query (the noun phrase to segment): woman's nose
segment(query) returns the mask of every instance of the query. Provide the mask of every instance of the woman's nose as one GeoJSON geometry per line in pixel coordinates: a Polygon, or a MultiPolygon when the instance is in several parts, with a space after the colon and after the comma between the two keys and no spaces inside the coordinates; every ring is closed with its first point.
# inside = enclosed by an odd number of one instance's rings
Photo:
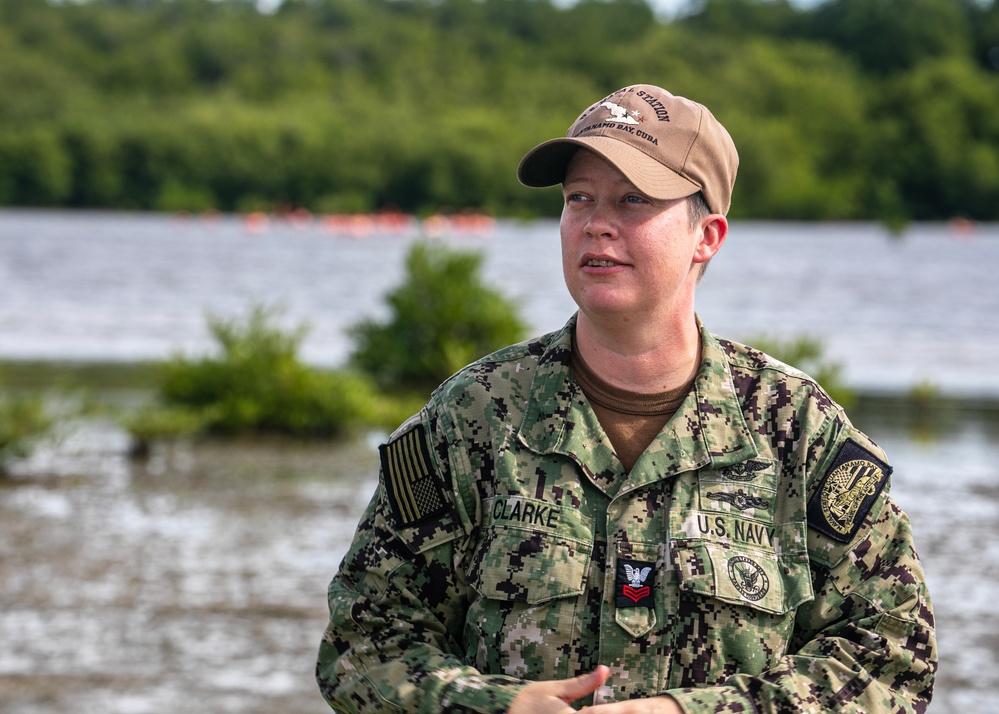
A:
{"type": "Polygon", "coordinates": [[[593,205],[593,207],[588,217],[585,228],[587,235],[592,237],[615,238],[617,235],[617,226],[612,208],[599,202],[593,205]]]}

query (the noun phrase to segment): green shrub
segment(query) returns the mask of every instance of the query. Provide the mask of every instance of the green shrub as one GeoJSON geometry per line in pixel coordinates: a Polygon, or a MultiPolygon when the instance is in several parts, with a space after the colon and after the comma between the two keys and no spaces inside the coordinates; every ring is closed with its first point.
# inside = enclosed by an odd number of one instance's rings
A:
{"type": "Polygon", "coordinates": [[[46,414],[41,399],[22,397],[17,398],[0,394],[0,476],[4,475],[6,465],[13,459],[28,455],[30,451],[31,439],[45,431],[50,425],[50,421],[46,414]]]}
{"type": "Polygon", "coordinates": [[[494,350],[523,338],[525,328],[513,304],[498,292],[484,284],[479,273],[483,256],[472,252],[458,251],[417,241],[406,256],[406,281],[386,296],[392,312],[390,320],[383,325],[367,319],[350,329],[356,345],[350,359],[355,366],[373,377],[382,387],[397,389],[432,389],[463,366],[494,350]]]}
{"type": "Polygon", "coordinates": [[[140,415],[133,423],[134,435],[144,430],[147,438],[157,430],[164,435],[203,428],[215,433],[232,434],[259,431],[311,437],[337,436],[362,425],[382,422],[387,409],[367,379],[360,375],[319,370],[303,364],[297,356],[299,346],[307,331],[303,326],[284,331],[275,325],[273,311],[257,305],[244,320],[209,317],[209,328],[220,348],[219,355],[192,360],[178,355],[164,365],[159,390],[162,401],[172,412],[140,415]]]}

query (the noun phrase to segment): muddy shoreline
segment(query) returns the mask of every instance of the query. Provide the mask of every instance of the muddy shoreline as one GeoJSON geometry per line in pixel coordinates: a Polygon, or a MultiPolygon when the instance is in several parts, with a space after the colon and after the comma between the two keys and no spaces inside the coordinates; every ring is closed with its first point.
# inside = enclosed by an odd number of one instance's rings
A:
{"type": "MultiPolygon", "coordinates": [[[[6,714],[82,713],[143,714],[168,710],[226,712],[319,714],[328,711],[313,681],[314,656],[325,622],[325,591],[376,481],[378,435],[336,443],[261,440],[180,442],[157,445],[146,461],[129,458],[129,438],[108,420],[70,424],[0,480],[0,674],[0,709],[6,714]]],[[[911,517],[936,608],[942,660],[932,712],[988,711],[999,696],[999,621],[993,605],[999,586],[999,421],[985,411],[978,416],[966,409],[938,410],[928,417],[887,402],[863,412],[896,466],[893,494],[911,517]]]]}
{"type": "Polygon", "coordinates": [[[364,441],[331,445],[283,442],[180,443],[157,447],[147,461],[128,459],[127,441],[107,424],[43,449],[0,484],[0,640],[0,708],[7,714],[62,712],[136,713],[160,711],[328,712],[312,679],[315,654],[325,621],[325,589],[374,484],[376,464],[372,447],[364,441]]]}

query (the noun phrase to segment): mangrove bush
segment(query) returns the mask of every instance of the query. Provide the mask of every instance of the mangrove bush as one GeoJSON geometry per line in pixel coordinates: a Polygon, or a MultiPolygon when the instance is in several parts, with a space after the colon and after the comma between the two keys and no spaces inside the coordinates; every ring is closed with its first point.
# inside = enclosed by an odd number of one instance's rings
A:
{"type": "Polygon", "coordinates": [[[525,327],[514,304],[495,289],[485,284],[481,276],[482,255],[475,252],[454,250],[440,244],[415,242],[406,256],[406,276],[403,283],[385,297],[391,311],[387,322],[365,320],[353,327],[351,333],[356,347],[350,358],[354,366],[370,375],[384,388],[401,390],[432,389],[460,368],[496,349],[524,338],[525,327]]]}
{"type": "Polygon", "coordinates": [[[367,378],[359,374],[318,369],[303,363],[298,356],[299,346],[307,331],[306,326],[282,327],[273,308],[254,306],[247,315],[236,318],[208,317],[208,324],[217,346],[217,354],[196,358],[178,355],[163,365],[158,388],[159,405],[132,415],[126,426],[140,441],[157,437],[203,432],[227,435],[261,432],[304,437],[334,437],[384,420],[389,411],[367,378]]]}

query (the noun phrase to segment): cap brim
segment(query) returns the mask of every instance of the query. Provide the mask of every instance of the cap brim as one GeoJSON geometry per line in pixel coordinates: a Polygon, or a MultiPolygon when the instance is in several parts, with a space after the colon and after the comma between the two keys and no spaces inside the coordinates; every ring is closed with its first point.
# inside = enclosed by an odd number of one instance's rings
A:
{"type": "Polygon", "coordinates": [[[700,186],[686,179],[641,151],[619,140],[604,136],[573,137],[560,138],[547,141],[535,147],[524,156],[518,168],[518,179],[527,187],[546,187],[561,184],[564,180],[569,162],[580,148],[588,149],[613,165],[638,189],[652,198],[663,200],[671,200],[689,196],[701,190],[700,186]]]}

